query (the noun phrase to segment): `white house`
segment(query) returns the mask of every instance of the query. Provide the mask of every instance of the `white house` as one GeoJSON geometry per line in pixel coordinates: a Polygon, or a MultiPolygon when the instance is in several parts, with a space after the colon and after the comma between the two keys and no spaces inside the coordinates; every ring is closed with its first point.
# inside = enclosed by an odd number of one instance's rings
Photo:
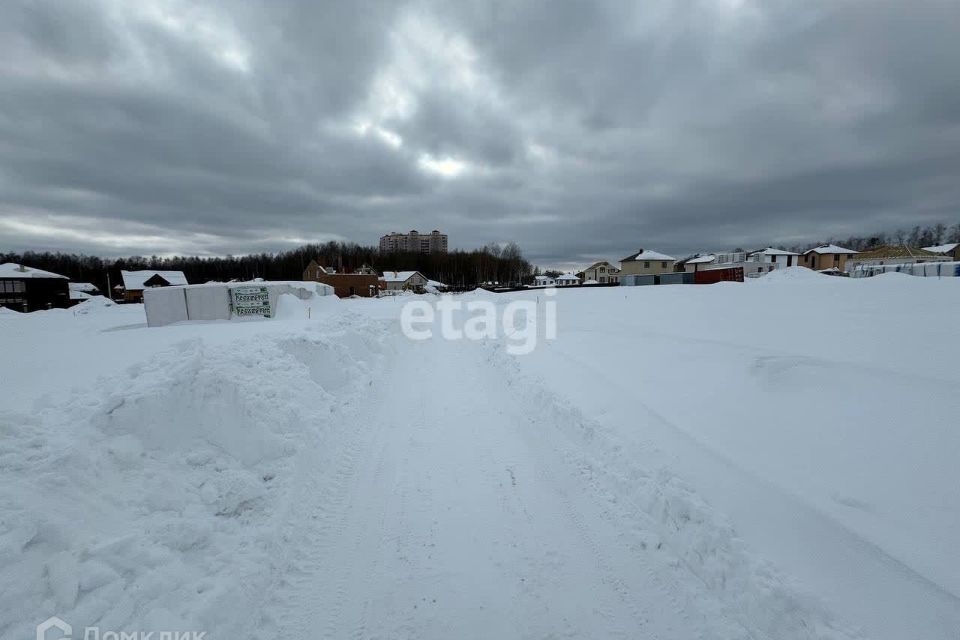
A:
{"type": "Polygon", "coordinates": [[[391,291],[409,290],[416,291],[421,291],[428,285],[428,279],[417,271],[386,271],[380,278],[385,284],[386,290],[391,291]]]}
{"type": "Polygon", "coordinates": [[[797,253],[768,247],[762,250],[751,252],[747,257],[747,262],[755,262],[773,265],[773,269],[781,267],[789,267],[798,265],[800,255],[797,253]]]}
{"type": "Polygon", "coordinates": [[[570,286],[579,285],[581,282],[579,277],[574,274],[570,273],[566,273],[556,278],[556,285],[560,287],[566,286],[570,286]]]}
{"type": "Polygon", "coordinates": [[[552,277],[545,275],[538,275],[534,277],[534,286],[556,286],[556,279],[552,277]]]}

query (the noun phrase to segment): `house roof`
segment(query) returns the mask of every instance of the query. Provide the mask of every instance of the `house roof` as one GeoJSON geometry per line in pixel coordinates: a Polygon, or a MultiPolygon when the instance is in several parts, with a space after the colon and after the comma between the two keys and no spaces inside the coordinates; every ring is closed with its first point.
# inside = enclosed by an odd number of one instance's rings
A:
{"type": "Polygon", "coordinates": [[[618,269],[609,262],[605,260],[601,260],[594,263],[585,269],[584,271],[588,271],[599,267],[604,266],[608,267],[612,269],[618,269]]]}
{"type": "Polygon", "coordinates": [[[413,275],[418,274],[426,280],[424,276],[417,271],[385,271],[381,278],[386,282],[407,282],[413,275]]]}
{"type": "Polygon", "coordinates": [[[556,280],[578,280],[578,282],[580,278],[575,275],[571,273],[567,273],[557,277],[556,280]]]}
{"type": "Polygon", "coordinates": [[[932,253],[939,254],[944,254],[953,252],[960,244],[960,243],[948,243],[934,246],[924,247],[923,249],[932,253]]]}
{"type": "Polygon", "coordinates": [[[857,259],[894,258],[909,258],[913,257],[922,258],[942,258],[939,254],[919,248],[902,246],[885,245],[861,252],[857,255],[857,259]]]}
{"type": "Polygon", "coordinates": [[[13,263],[0,264],[0,278],[44,278],[49,279],[53,278],[60,279],[67,279],[66,277],[52,272],[36,269],[13,263]]]}
{"type": "Polygon", "coordinates": [[[651,250],[640,249],[638,252],[622,259],[622,262],[639,260],[666,261],[677,261],[674,257],[651,250]]]}
{"type": "Polygon", "coordinates": [[[69,300],[87,300],[92,298],[93,296],[86,292],[78,290],[70,289],[69,294],[69,300]]]}
{"type": "Polygon", "coordinates": [[[123,285],[127,290],[143,290],[147,281],[156,276],[158,276],[171,285],[184,285],[188,284],[187,280],[182,271],[162,271],[152,270],[130,271],[121,270],[123,285]]]}
{"type": "Polygon", "coordinates": [[[855,254],[859,252],[853,250],[837,246],[832,244],[822,245],[805,251],[803,255],[806,255],[810,253],[825,254],[855,254]]]}
{"type": "Polygon", "coordinates": [[[683,261],[687,264],[704,264],[711,263],[716,261],[716,256],[712,254],[707,254],[703,255],[698,255],[690,258],[683,261]]]}
{"type": "Polygon", "coordinates": [[[766,255],[777,256],[781,255],[790,256],[794,256],[801,255],[794,252],[778,249],[768,247],[768,248],[751,252],[747,255],[766,255]]]}

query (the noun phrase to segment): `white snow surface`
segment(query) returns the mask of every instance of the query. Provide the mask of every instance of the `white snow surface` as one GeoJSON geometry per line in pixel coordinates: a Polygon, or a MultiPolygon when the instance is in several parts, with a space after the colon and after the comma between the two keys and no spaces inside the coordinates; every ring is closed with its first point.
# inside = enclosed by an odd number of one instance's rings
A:
{"type": "MultiPolygon", "coordinates": [[[[94,298],[68,310],[0,314],[4,402],[0,407],[0,639],[33,638],[35,625],[54,614],[79,629],[96,625],[103,631],[205,631],[208,638],[506,638],[955,639],[960,625],[960,467],[957,315],[960,310],[960,284],[956,280],[884,277],[850,280],[784,269],[749,284],[560,290],[557,294],[558,336],[522,358],[508,356],[501,341],[409,341],[396,321],[408,297],[315,302],[309,320],[296,296],[281,296],[277,320],[145,327],[143,307],[94,298]]],[[[463,295],[465,300],[537,300],[537,291],[497,295],[482,291],[463,295]]]]}

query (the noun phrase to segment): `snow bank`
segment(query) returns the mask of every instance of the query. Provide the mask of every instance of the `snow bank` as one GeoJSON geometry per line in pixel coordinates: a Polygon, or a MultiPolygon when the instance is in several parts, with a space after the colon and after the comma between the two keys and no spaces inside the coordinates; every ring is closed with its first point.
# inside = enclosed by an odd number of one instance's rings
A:
{"type": "Polygon", "coordinates": [[[76,391],[31,414],[1,413],[0,422],[0,638],[33,637],[33,626],[53,614],[70,621],[75,629],[96,625],[104,629],[216,630],[219,637],[231,637],[250,630],[243,625],[272,579],[282,541],[276,525],[294,505],[287,499],[304,466],[316,461],[301,458],[306,450],[316,450],[337,426],[331,409],[369,387],[375,365],[383,355],[382,327],[360,317],[327,315],[323,324],[253,323],[276,331],[256,333],[252,341],[241,334],[220,343],[203,337],[182,340],[128,368],[101,378],[96,391],[76,391]],[[337,372],[332,379],[317,372],[337,372]]]}
{"type": "Polygon", "coordinates": [[[776,284],[786,282],[811,282],[822,281],[825,279],[840,280],[835,276],[829,276],[804,267],[795,266],[793,267],[779,268],[765,274],[758,278],[753,278],[749,281],[761,282],[771,284],[776,284]]]}
{"type": "Polygon", "coordinates": [[[101,310],[117,306],[117,303],[106,297],[98,295],[96,296],[91,296],[87,299],[72,308],[75,314],[82,314],[95,313],[101,310]]]}

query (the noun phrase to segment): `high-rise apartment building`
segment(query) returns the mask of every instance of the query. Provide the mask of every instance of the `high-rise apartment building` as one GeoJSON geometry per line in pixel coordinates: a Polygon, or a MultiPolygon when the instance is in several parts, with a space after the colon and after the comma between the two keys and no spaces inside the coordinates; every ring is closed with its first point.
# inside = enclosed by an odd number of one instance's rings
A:
{"type": "Polygon", "coordinates": [[[380,238],[380,251],[384,253],[395,252],[432,253],[446,253],[448,246],[448,235],[435,230],[428,234],[420,234],[417,230],[412,230],[408,233],[402,233],[392,232],[380,238]]]}

